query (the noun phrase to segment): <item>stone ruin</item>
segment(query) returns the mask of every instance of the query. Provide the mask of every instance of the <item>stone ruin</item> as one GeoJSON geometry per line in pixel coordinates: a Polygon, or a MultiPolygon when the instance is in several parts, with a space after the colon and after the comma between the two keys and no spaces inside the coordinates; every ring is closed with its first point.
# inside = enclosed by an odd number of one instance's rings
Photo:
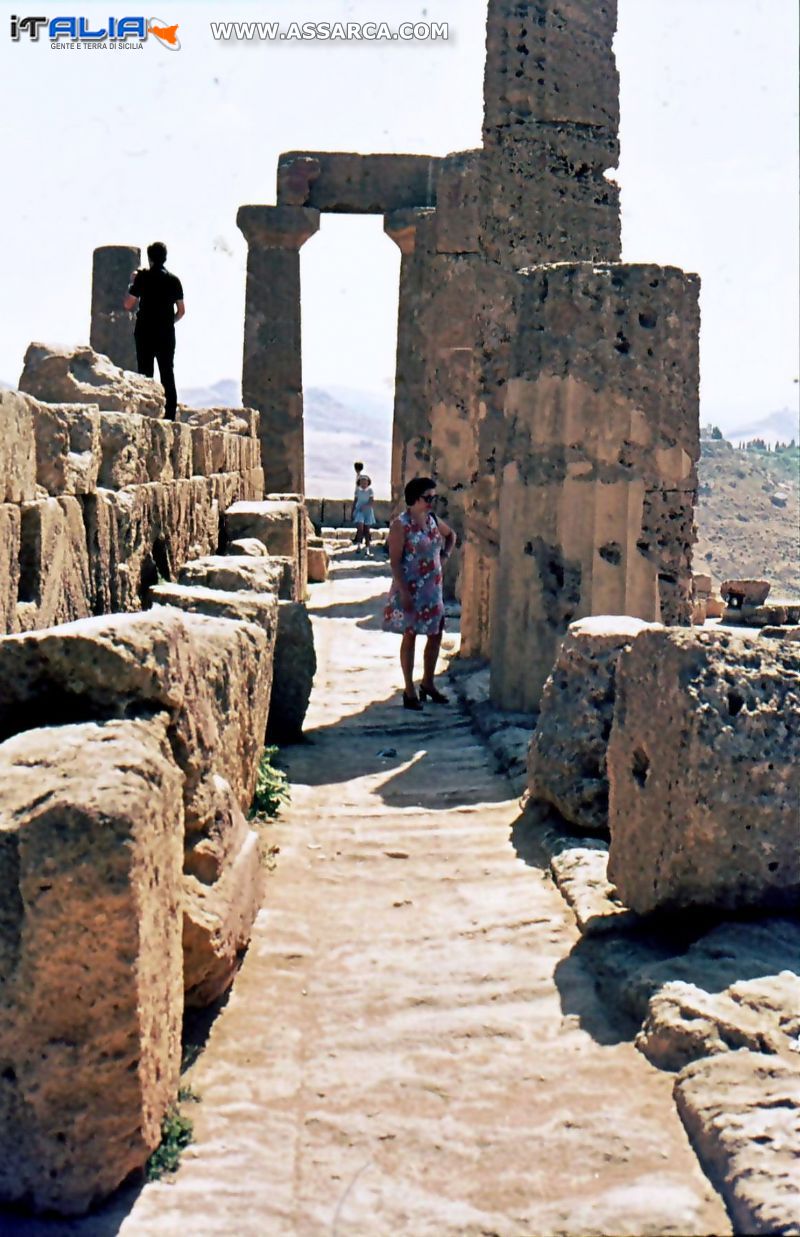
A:
{"type": "MultiPolygon", "coordinates": [[[[81,1212],[145,1162],[176,1092],[183,1006],[208,1006],[229,987],[262,899],[258,844],[247,818],[263,741],[300,736],[315,666],[305,583],[327,576],[327,555],[304,506],[300,251],[327,212],[379,213],[401,253],[392,468],[393,503],[411,476],[432,473],[460,546],[448,565],[446,592],[462,604],[462,659],[483,658],[493,751],[507,738],[527,755],[528,794],[591,837],[576,862],[556,854],[552,871],[571,890],[577,861],[593,872],[590,910],[575,902],[579,924],[594,922],[609,872],[619,890],[609,918],[706,905],[785,909],[800,893],[797,824],[787,806],[800,788],[787,756],[797,736],[799,655],[788,646],[684,630],[715,611],[710,579],[690,572],[699,447],[698,278],[671,267],[621,262],[619,190],[608,174],[618,161],[618,81],[612,48],[617,3],[489,1],[483,146],[441,157],[292,151],[279,157],[276,204],[241,206],[237,221],[248,243],[241,409],[180,410],[175,424],[164,422],[161,387],[133,373],[131,323],[118,302],[139,250],[110,245],[94,252],[90,347],[66,352],[31,344],[17,392],[2,392],[0,448],[0,756],[6,793],[0,806],[0,879],[4,887],[0,958],[6,993],[0,1003],[0,1196],[68,1214],[81,1212]],[[729,770],[748,810],[732,807],[729,770]]],[[[693,1077],[677,1092],[691,1126],[693,1077]]],[[[737,604],[764,609],[754,581],[737,604]]],[[[652,1053],[659,1031],[642,1031],[652,1053]]]]}
{"type": "MultiPolygon", "coordinates": [[[[256,412],[249,409],[180,409],[176,423],[164,421],[162,388],[86,347],[67,351],[31,344],[17,391],[0,391],[0,525],[0,752],[0,881],[2,888],[0,1039],[1,1197],[68,1214],[81,1212],[143,1164],[160,1140],[162,1119],[177,1094],[183,1008],[208,1006],[229,987],[262,901],[263,867],[257,834],[247,819],[265,738],[292,742],[301,732],[316,664],[305,590],[326,552],[309,543],[309,522],[301,495],[265,494],[256,412]]],[[[98,282],[110,286],[133,255],[106,249],[95,254],[92,337],[123,358],[130,326],[97,291],[98,282]]]]}
{"type": "Polygon", "coordinates": [[[519,4],[494,0],[489,6],[483,148],[442,157],[291,152],[279,157],[276,206],[242,206],[237,220],[249,244],[243,381],[244,401],[261,411],[262,458],[278,484],[303,490],[303,451],[299,248],[319,229],[321,212],[383,213],[386,232],[401,249],[396,388],[392,450],[392,497],[398,503],[406,480],[423,472],[436,476],[444,516],[459,533],[461,548],[448,565],[446,591],[462,603],[462,653],[490,659],[492,700],[500,708],[534,710],[569,622],[592,614],[623,613],[645,620],[687,625],[692,615],[691,553],[699,451],[698,278],[673,268],[621,263],[619,190],[607,174],[618,158],[618,80],[612,48],[617,5],[519,4]]]}

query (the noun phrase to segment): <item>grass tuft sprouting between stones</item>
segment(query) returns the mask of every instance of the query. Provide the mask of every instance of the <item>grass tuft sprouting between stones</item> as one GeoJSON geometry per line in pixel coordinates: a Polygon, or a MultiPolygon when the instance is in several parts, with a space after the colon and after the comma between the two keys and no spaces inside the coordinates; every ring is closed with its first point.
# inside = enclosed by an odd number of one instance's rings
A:
{"type": "Polygon", "coordinates": [[[259,765],[256,786],[250,813],[251,817],[257,815],[276,817],[283,806],[289,802],[290,797],[288,780],[284,771],[276,767],[273,762],[278,752],[277,746],[266,746],[263,751],[259,765]]]}
{"type": "Polygon", "coordinates": [[[179,1168],[182,1152],[193,1140],[193,1123],[181,1113],[177,1105],[172,1105],[162,1121],[162,1141],[147,1161],[146,1176],[148,1181],[159,1180],[164,1174],[174,1172],[179,1168]]]}

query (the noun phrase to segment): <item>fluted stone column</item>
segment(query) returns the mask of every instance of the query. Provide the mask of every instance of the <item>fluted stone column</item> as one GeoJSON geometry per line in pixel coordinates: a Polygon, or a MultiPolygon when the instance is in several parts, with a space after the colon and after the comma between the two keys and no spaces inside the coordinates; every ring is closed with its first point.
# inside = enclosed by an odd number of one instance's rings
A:
{"type": "Polygon", "coordinates": [[[534,710],[569,622],[594,614],[628,615],[671,625],[691,622],[691,553],[699,451],[699,278],[671,267],[589,263],[534,266],[517,276],[520,285],[506,387],[504,460],[499,480],[499,546],[492,613],[491,694],[494,705],[506,709],[534,710]]]}
{"type": "Polygon", "coordinates": [[[616,23],[616,0],[595,5],[551,0],[489,0],[484,95],[483,151],[479,192],[479,249],[484,259],[482,304],[476,313],[480,364],[477,430],[478,476],[466,501],[462,599],[462,653],[500,656],[517,666],[513,644],[503,653],[491,634],[496,605],[495,576],[499,543],[500,482],[507,456],[505,411],[509,361],[514,332],[518,329],[516,271],[529,265],[567,261],[618,261],[620,257],[619,189],[605,175],[618,161],[619,85],[612,44],[616,23]]]}
{"type": "Polygon", "coordinates": [[[264,469],[267,489],[274,491],[304,493],[304,453],[301,336],[300,248],[319,228],[319,210],[304,207],[244,205],[238,210],[237,223],[249,245],[248,253],[242,386],[243,405],[259,409],[262,465],[264,469]]]}
{"type": "Polygon", "coordinates": [[[133,246],[114,245],[95,248],[93,255],[90,342],[94,350],[107,356],[121,368],[135,371],[137,367],[134,339],[134,315],[122,309],[122,302],[130,284],[132,275],[141,262],[141,250],[133,246]]]}
{"type": "Polygon", "coordinates": [[[384,215],[384,231],[401,249],[395,387],[391,464],[391,494],[394,505],[402,503],[405,482],[427,469],[429,463],[430,441],[430,425],[424,390],[424,342],[420,330],[420,314],[424,288],[424,263],[416,252],[416,237],[419,224],[434,213],[431,209],[404,208],[384,215]]]}

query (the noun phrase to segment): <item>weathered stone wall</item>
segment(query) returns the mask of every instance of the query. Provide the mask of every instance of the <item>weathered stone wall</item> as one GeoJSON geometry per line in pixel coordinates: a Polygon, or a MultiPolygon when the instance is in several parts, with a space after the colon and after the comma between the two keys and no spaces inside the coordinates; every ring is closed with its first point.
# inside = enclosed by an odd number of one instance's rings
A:
{"type": "Polygon", "coordinates": [[[158,383],[120,371],[88,348],[69,353],[36,345],[28,350],[23,378],[28,394],[12,391],[0,392],[0,415],[4,429],[0,453],[0,633],[24,632],[103,613],[138,610],[146,602],[149,587],[159,579],[174,580],[187,558],[214,552],[219,546],[222,511],[239,499],[258,499],[264,494],[256,415],[250,410],[182,410],[180,423],[159,420],[163,404],[158,383]]]}

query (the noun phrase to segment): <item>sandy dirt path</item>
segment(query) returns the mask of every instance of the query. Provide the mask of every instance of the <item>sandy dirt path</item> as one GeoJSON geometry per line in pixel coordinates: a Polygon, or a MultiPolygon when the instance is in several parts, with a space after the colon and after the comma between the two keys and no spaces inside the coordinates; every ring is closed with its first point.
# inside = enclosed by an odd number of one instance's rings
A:
{"type": "Polygon", "coordinates": [[[398,638],[381,634],[378,615],[388,579],[385,566],[340,560],[331,582],[313,588],[312,605],[319,666],[307,727],[310,742],[285,750],[293,787],[291,807],[272,831],[281,850],[252,942],[230,999],[211,1029],[206,1049],[187,1077],[202,1100],[191,1108],[197,1136],[174,1180],[150,1185],[97,1218],[72,1225],[26,1227],[24,1232],[136,1237],[235,1235],[239,1237],[530,1237],[534,1234],[718,1234],[731,1232],[724,1207],[697,1166],[671,1099],[672,1077],[652,1069],[608,1015],[579,956],[571,956],[579,938],[570,913],[546,873],[523,863],[511,840],[519,809],[457,708],[428,706],[422,716],[399,708],[398,638]]]}

